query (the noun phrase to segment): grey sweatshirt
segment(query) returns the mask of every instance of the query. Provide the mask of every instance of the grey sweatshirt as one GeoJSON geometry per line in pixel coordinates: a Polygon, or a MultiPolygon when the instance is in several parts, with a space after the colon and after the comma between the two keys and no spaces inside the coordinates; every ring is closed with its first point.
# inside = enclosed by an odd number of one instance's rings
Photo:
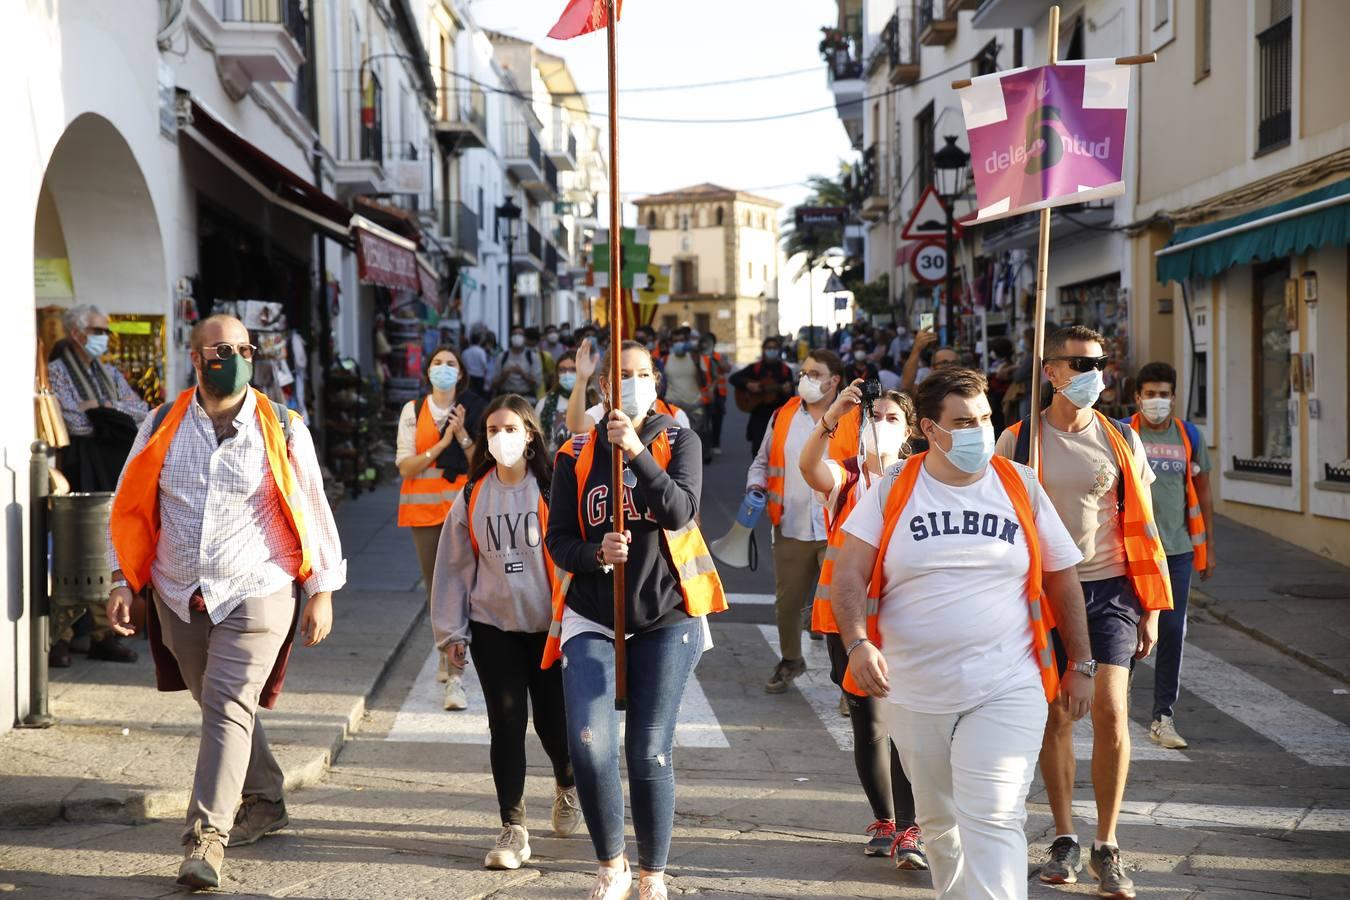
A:
{"type": "Polygon", "coordinates": [[[479,551],[477,559],[470,541],[467,509],[468,491],[463,491],[454,503],[441,533],[431,591],[431,620],[437,646],[469,641],[469,620],[513,632],[546,632],[551,624],[551,594],[543,541],[544,533],[538,518],[540,493],[536,480],[528,475],[518,486],[503,486],[494,469],[477,484],[473,528],[479,551]]]}

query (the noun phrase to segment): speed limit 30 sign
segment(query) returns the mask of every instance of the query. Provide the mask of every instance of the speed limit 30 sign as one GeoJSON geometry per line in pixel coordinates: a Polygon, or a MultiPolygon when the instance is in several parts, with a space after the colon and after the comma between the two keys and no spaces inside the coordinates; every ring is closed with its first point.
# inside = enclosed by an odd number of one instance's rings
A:
{"type": "Polygon", "coordinates": [[[914,251],[910,258],[911,271],[919,281],[929,284],[936,284],[945,280],[948,268],[948,258],[944,242],[930,241],[922,244],[914,251]]]}

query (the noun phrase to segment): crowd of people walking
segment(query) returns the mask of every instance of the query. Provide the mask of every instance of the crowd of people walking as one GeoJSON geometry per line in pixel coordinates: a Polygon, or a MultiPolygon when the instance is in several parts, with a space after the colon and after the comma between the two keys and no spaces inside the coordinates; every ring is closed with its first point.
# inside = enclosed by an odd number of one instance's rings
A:
{"type": "MultiPolygon", "coordinates": [[[[1026,797],[1039,762],[1057,831],[1038,876],[1051,885],[1074,882],[1085,864],[1103,897],[1135,897],[1115,833],[1129,771],[1128,693],[1134,664],[1158,648],[1150,738],[1165,748],[1186,747],[1175,720],[1190,573],[1214,569],[1206,444],[1175,411],[1176,371],[1152,362],[1134,378],[1136,415],[1126,423],[1096,411],[1110,360],[1103,336],[1081,326],[1054,329],[1045,343],[1045,394],[1033,405],[1029,337],[994,341],[982,367],[932,335],[858,325],[831,335],[829,349],[772,335],[757,360],[734,371],[713,334],[644,328],[615,348],[600,327],[513,328],[504,350],[485,332],[425,356],[425,394],[403,407],[398,421],[399,525],[408,527],[420,564],[448,715],[469,707],[464,668],[473,665],[490,728],[489,756],[501,823],[483,858],[487,868],[517,869],[531,860],[525,745],[530,721],[552,766],[551,831],[565,837],[586,826],[598,866],[590,898],[662,898],[675,817],[674,733],[681,697],[713,635],[707,619],[728,604],[699,520],[705,467],[719,462],[729,392],[747,416],[747,490],[762,493],[773,539],[775,617],[781,654],[763,688],[783,695],[806,670],[803,640],[822,640],[854,737],[854,767],[873,820],[862,831],[862,853],[930,874],[939,898],[1026,897],[1026,797]],[[1091,715],[1095,836],[1081,840],[1073,818],[1073,721],[1091,715]],[[626,854],[621,742],[637,847],[636,868],[626,854]],[[616,605],[622,613],[627,681],[616,686],[616,605]],[[611,497],[613,451],[622,456],[623,498],[611,497]],[[1034,405],[1040,469],[1028,467],[1034,405]],[[626,570],[617,605],[610,569],[626,570]],[[622,691],[627,735],[621,740],[617,692],[622,691]],[[624,529],[612,529],[616,503],[623,502],[624,529]]],[[[225,848],[251,842],[288,824],[281,777],[256,713],[277,700],[297,620],[307,646],[322,641],[332,626],[331,594],[346,582],[345,564],[307,429],[249,385],[254,348],[239,320],[215,315],[192,330],[197,386],[139,420],[114,502],[109,554],[115,583],[107,608],[110,634],[133,634],[137,596],[149,595],[145,618],[161,689],[189,689],[202,710],[202,736],[179,881],[194,888],[218,887],[225,848]]],[[[97,319],[78,324],[74,363],[97,359],[97,319]]],[[[95,401],[117,405],[121,388],[94,384],[95,401]]]]}

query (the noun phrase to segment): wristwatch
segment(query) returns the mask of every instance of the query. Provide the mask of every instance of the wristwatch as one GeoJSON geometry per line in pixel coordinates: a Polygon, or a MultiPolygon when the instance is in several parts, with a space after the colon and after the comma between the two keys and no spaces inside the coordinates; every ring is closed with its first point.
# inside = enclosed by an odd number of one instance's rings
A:
{"type": "Polygon", "coordinates": [[[1093,678],[1097,672],[1098,664],[1095,659],[1090,659],[1086,661],[1076,661],[1070,660],[1067,666],[1067,670],[1081,673],[1093,678]]]}

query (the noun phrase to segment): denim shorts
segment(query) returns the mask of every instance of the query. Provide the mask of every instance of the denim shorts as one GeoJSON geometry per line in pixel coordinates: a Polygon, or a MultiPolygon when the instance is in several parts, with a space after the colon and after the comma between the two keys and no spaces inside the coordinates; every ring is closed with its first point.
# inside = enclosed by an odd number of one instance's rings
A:
{"type": "MultiPolygon", "coordinates": [[[[1119,576],[1113,578],[1082,582],[1092,657],[1101,665],[1110,665],[1131,668],[1138,643],[1138,627],[1142,617],[1142,610],[1128,576],[1119,576]]],[[[1059,673],[1064,674],[1068,661],[1068,655],[1056,629],[1051,632],[1059,673]]]]}

